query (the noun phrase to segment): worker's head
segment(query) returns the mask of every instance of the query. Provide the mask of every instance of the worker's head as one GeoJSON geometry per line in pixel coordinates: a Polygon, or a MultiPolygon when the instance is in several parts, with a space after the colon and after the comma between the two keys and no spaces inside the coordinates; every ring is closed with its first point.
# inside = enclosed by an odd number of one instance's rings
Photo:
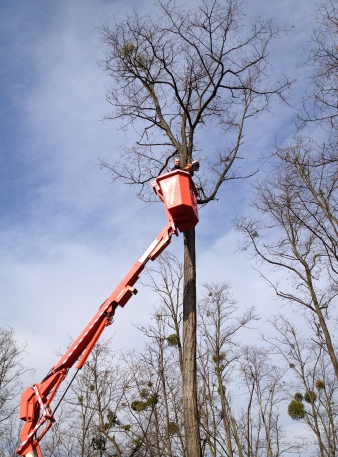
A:
{"type": "Polygon", "coordinates": [[[180,166],[181,164],[181,159],[178,157],[177,156],[174,160],[174,165],[176,166],[180,166]]]}

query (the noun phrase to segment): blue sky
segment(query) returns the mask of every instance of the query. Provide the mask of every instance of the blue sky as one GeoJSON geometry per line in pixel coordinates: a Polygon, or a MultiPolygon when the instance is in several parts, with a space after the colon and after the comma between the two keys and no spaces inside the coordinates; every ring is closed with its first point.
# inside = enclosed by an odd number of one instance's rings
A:
{"type": "MultiPolygon", "coordinates": [[[[28,344],[27,364],[37,369],[34,381],[38,381],[56,362],[56,352],[65,350],[70,338],[75,338],[106,298],[165,225],[165,217],[161,204],[145,205],[138,200],[133,189],[111,181],[109,175],[98,167],[99,158],[108,160],[119,153],[119,146],[133,140],[131,134],[124,136],[115,123],[105,123],[100,120],[110,110],[105,98],[109,80],[97,64],[105,52],[98,29],[101,22],[110,20],[114,14],[120,17],[134,8],[140,11],[152,10],[152,1],[79,0],[41,1],[2,0],[0,7],[0,26],[1,30],[0,113],[0,326],[13,326],[19,340],[28,344]]],[[[256,305],[263,316],[276,306],[271,290],[260,281],[248,258],[236,250],[238,235],[231,230],[231,221],[236,215],[247,211],[250,195],[248,182],[229,183],[222,191],[221,200],[201,210],[197,234],[198,281],[231,281],[234,295],[243,306],[256,305]]],[[[276,18],[281,23],[289,22],[292,27],[288,36],[275,44],[271,52],[275,73],[284,72],[296,81],[292,99],[295,105],[306,88],[305,69],[299,66],[307,58],[304,49],[311,36],[314,1],[275,0],[247,1],[243,2],[248,13],[276,18]]],[[[292,131],[292,109],[276,103],[272,112],[247,127],[242,155],[250,156],[250,167],[254,167],[260,154],[272,149],[276,135],[281,145],[292,131]]],[[[116,347],[133,347],[138,345],[141,337],[131,322],[144,324],[148,321],[155,298],[140,284],[139,294],[117,313],[114,325],[107,330],[107,337],[113,334],[116,347]]],[[[169,249],[181,257],[182,237],[173,240],[169,249]]]]}

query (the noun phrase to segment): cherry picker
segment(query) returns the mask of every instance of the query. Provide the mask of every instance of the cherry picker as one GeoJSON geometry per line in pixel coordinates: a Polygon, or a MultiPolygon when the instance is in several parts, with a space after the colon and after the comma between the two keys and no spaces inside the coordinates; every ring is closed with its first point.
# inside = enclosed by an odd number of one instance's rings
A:
{"type": "Polygon", "coordinates": [[[79,370],[83,367],[95,345],[105,328],[111,324],[113,317],[118,306],[123,308],[129,300],[137,291],[134,286],[146,264],[150,260],[155,260],[164,249],[170,244],[172,235],[192,229],[198,222],[197,191],[189,173],[182,170],[176,170],[160,176],[152,183],[153,189],[164,205],[168,223],[111,294],[100,307],[92,319],[58,362],[40,383],[26,388],[21,397],[20,417],[24,422],[20,436],[21,444],[17,451],[17,455],[29,457],[43,457],[39,443],[55,421],[54,414],[72,381],[79,370]],[[75,363],[77,369],[71,381],[56,406],[52,409],[52,402],[61,384],[75,363]]]}

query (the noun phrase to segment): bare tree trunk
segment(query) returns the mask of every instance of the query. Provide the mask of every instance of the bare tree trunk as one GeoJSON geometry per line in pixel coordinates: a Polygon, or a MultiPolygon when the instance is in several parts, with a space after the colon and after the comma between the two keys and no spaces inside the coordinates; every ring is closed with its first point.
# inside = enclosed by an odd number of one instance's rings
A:
{"type": "Polygon", "coordinates": [[[327,322],[322,311],[322,309],[318,300],[315,290],[313,286],[313,281],[311,273],[307,264],[305,266],[308,287],[310,292],[316,314],[319,320],[319,325],[323,332],[323,336],[328,354],[329,354],[337,379],[338,379],[338,361],[333,343],[330,332],[327,325],[327,322]]]}
{"type": "Polygon", "coordinates": [[[198,411],[197,406],[196,351],[196,270],[195,247],[195,231],[191,230],[184,233],[184,278],[183,301],[183,406],[186,442],[187,457],[201,457],[201,452],[198,411]]]}
{"type": "MultiPolygon", "coordinates": [[[[114,111],[105,118],[119,120],[126,129],[132,126],[139,140],[131,147],[125,147],[122,155],[111,165],[103,161],[101,165],[111,170],[114,179],[138,186],[140,197],[146,201],[153,201],[153,192],[148,183],[170,169],[170,162],[176,154],[180,155],[182,166],[187,165],[196,151],[198,139],[209,128],[220,128],[220,134],[227,137],[223,144],[208,150],[210,165],[198,178],[200,191],[198,203],[205,204],[215,199],[224,181],[240,176],[236,170],[230,171],[242,143],[244,122],[251,117],[256,117],[268,108],[270,99],[275,95],[284,99],[284,92],[291,85],[287,79],[271,84],[266,75],[267,47],[283,30],[274,27],[270,21],[257,21],[251,32],[238,35],[238,30],[244,25],[238,1],[207,0],[196,7],[188,9],[169,0],[155,1],[156,13],[140,17],[136,12],[115,23],[113,29],[106,25],[102,27],[103,40],[107,45],[106,57],[103,63],[104,68],[114,81],[106,97],[114,111]]],[[[183,403],[187,457],[201,457],[197,400],[196,361],[196,294],[195,231],[184,233],[185,248],[184,252],[183,361],[183,403]]]]}

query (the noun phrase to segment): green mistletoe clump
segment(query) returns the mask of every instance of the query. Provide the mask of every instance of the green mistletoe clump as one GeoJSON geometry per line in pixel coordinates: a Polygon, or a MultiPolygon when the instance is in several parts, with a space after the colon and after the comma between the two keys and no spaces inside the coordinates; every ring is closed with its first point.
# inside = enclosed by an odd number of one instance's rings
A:
{"type": "Polygon", "coordinates": [[[306,413],[304,404],[300,401],[294,400],[292,400],[288,406],[288,413],[291,418],[296,421],[300,420],[304,418],[306,413]]]}

